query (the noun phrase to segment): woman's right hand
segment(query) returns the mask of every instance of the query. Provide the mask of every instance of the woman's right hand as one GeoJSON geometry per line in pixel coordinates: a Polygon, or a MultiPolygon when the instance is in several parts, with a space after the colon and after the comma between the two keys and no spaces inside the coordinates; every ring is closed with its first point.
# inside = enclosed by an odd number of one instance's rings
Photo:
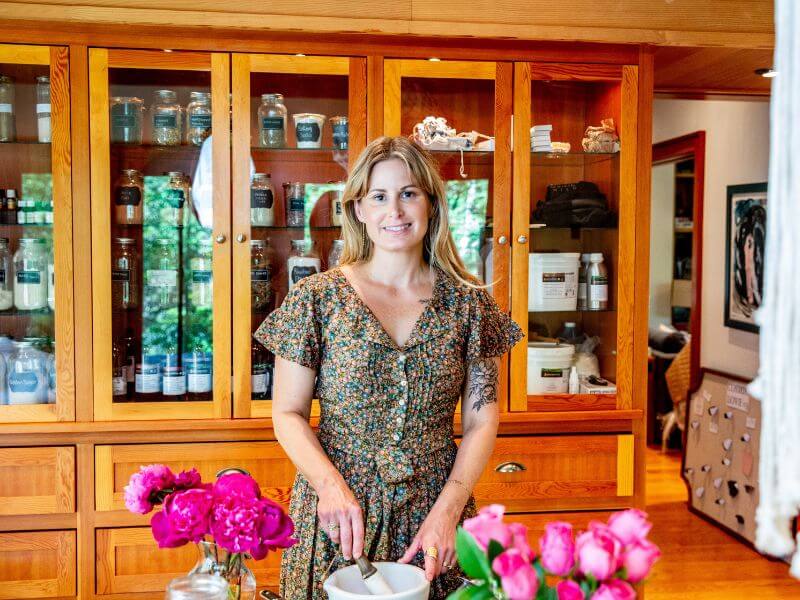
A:
{"type": "Polygon", "coordinates": [[[364,540],[364,523],[362,510],[356,498],[344,481],[326,484],[318,492],[317,514],[322,528],[335,544],[339,544],[344,559],[358,558],[363,554],[364,540]]]}

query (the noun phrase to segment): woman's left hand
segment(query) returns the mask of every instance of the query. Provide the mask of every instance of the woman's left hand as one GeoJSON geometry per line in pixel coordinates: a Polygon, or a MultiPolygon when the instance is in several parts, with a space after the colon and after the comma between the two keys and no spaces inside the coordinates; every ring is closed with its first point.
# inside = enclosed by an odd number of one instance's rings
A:
{"type": "Polygon", "coordinates": [[[458,511],[448,511],[440,510],[435,507],[425,520],[403,556],[399,559],[399,563],[409,563],[418,551],[423,550],[425,557],[425,568],[426,578],[430,581],[452,567],[456,563],[455,543],[458,520],[458,511]],[[430,554],[436,554],[435,558],[430,554]],[[457,516],[452,516],[453,512],[457,516]],[[435,547],[435,551],[430,549],[435,547]]]}

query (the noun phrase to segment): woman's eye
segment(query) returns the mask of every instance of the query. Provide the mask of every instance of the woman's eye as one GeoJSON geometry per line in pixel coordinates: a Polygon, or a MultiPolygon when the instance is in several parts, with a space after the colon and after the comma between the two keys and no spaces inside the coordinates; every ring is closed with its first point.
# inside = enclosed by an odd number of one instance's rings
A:
{"type": "Polygon", "coordinates": [[[410,199],[416,196],[415,192],[406,190],[408,191],[402,191],[402,197],[405,199],[410,199]]]}
{"type": "Polygon", "coordinates": [[[371,196],[371,199],[376,202],[382,202],[385,198],[385,196],[381,194],[376,194],[371,196]]]}

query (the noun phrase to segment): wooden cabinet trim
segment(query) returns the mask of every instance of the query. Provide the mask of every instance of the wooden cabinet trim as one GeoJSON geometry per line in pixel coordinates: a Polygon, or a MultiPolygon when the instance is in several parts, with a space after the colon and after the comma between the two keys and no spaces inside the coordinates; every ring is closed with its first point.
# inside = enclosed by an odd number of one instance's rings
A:
{"type": "Polygon", "coordinates": [[[209,71],[212,67],[212,53],[196,52],[169,52],[162,50],[108,49],[108,65],[112,68],[145,69],[182,70],[209,71]]]}
{"type": "Polygon", "coordinates": [[[14,448],[0,448],[0,472],[5,485],[12,483],[15,479],[24,478],[27,486],[34,485],[44,477],[51,488],[36,494],[5,496],[0,503],[0,515],[21,515],[71,513],[75,511],[75,447],[62,447],[14,448]]]}
{"type": "MultiPolygon", "coordinates": [[[[4,580],[0,583],[0,599],[41,598],[74,597],[76,593],[76,531],[48,531],[44,532],[26,531],[27,532],[0,533],[0,556],[4,553],[14,554],[17,559],[24,557],[32,571],[40,570],[37,567],[49,565],[53,572],[51,577],[35,579],[26,579],[4,580]]],[[[12,576],[6,569],[3,575],[12,576]]],[[[0,565],[4,562],[0,557],[0,565]]]]}
{"type": "Polygon", "coordinates": [[[270,54],[248,54],[251,72],[294,74],[325,75],[350,75],[350,59],[346,57],[322,56],[305,56],[270,54]]]}

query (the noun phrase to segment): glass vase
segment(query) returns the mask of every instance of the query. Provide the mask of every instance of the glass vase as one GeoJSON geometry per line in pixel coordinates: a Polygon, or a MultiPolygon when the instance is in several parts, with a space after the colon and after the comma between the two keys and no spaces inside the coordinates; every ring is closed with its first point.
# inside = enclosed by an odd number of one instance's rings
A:
{"type": "Polygon", "coordinates": [[[228,583],[228,600],[254,600],[256,593],[256,577],[245,563],[243,553],[232,553],[212,542],[203,541],[197,544],[200,552],[200,558],[194,568],[190,571],[189,575],[202,574],[212,574],[222,576],[228,583]]]}

